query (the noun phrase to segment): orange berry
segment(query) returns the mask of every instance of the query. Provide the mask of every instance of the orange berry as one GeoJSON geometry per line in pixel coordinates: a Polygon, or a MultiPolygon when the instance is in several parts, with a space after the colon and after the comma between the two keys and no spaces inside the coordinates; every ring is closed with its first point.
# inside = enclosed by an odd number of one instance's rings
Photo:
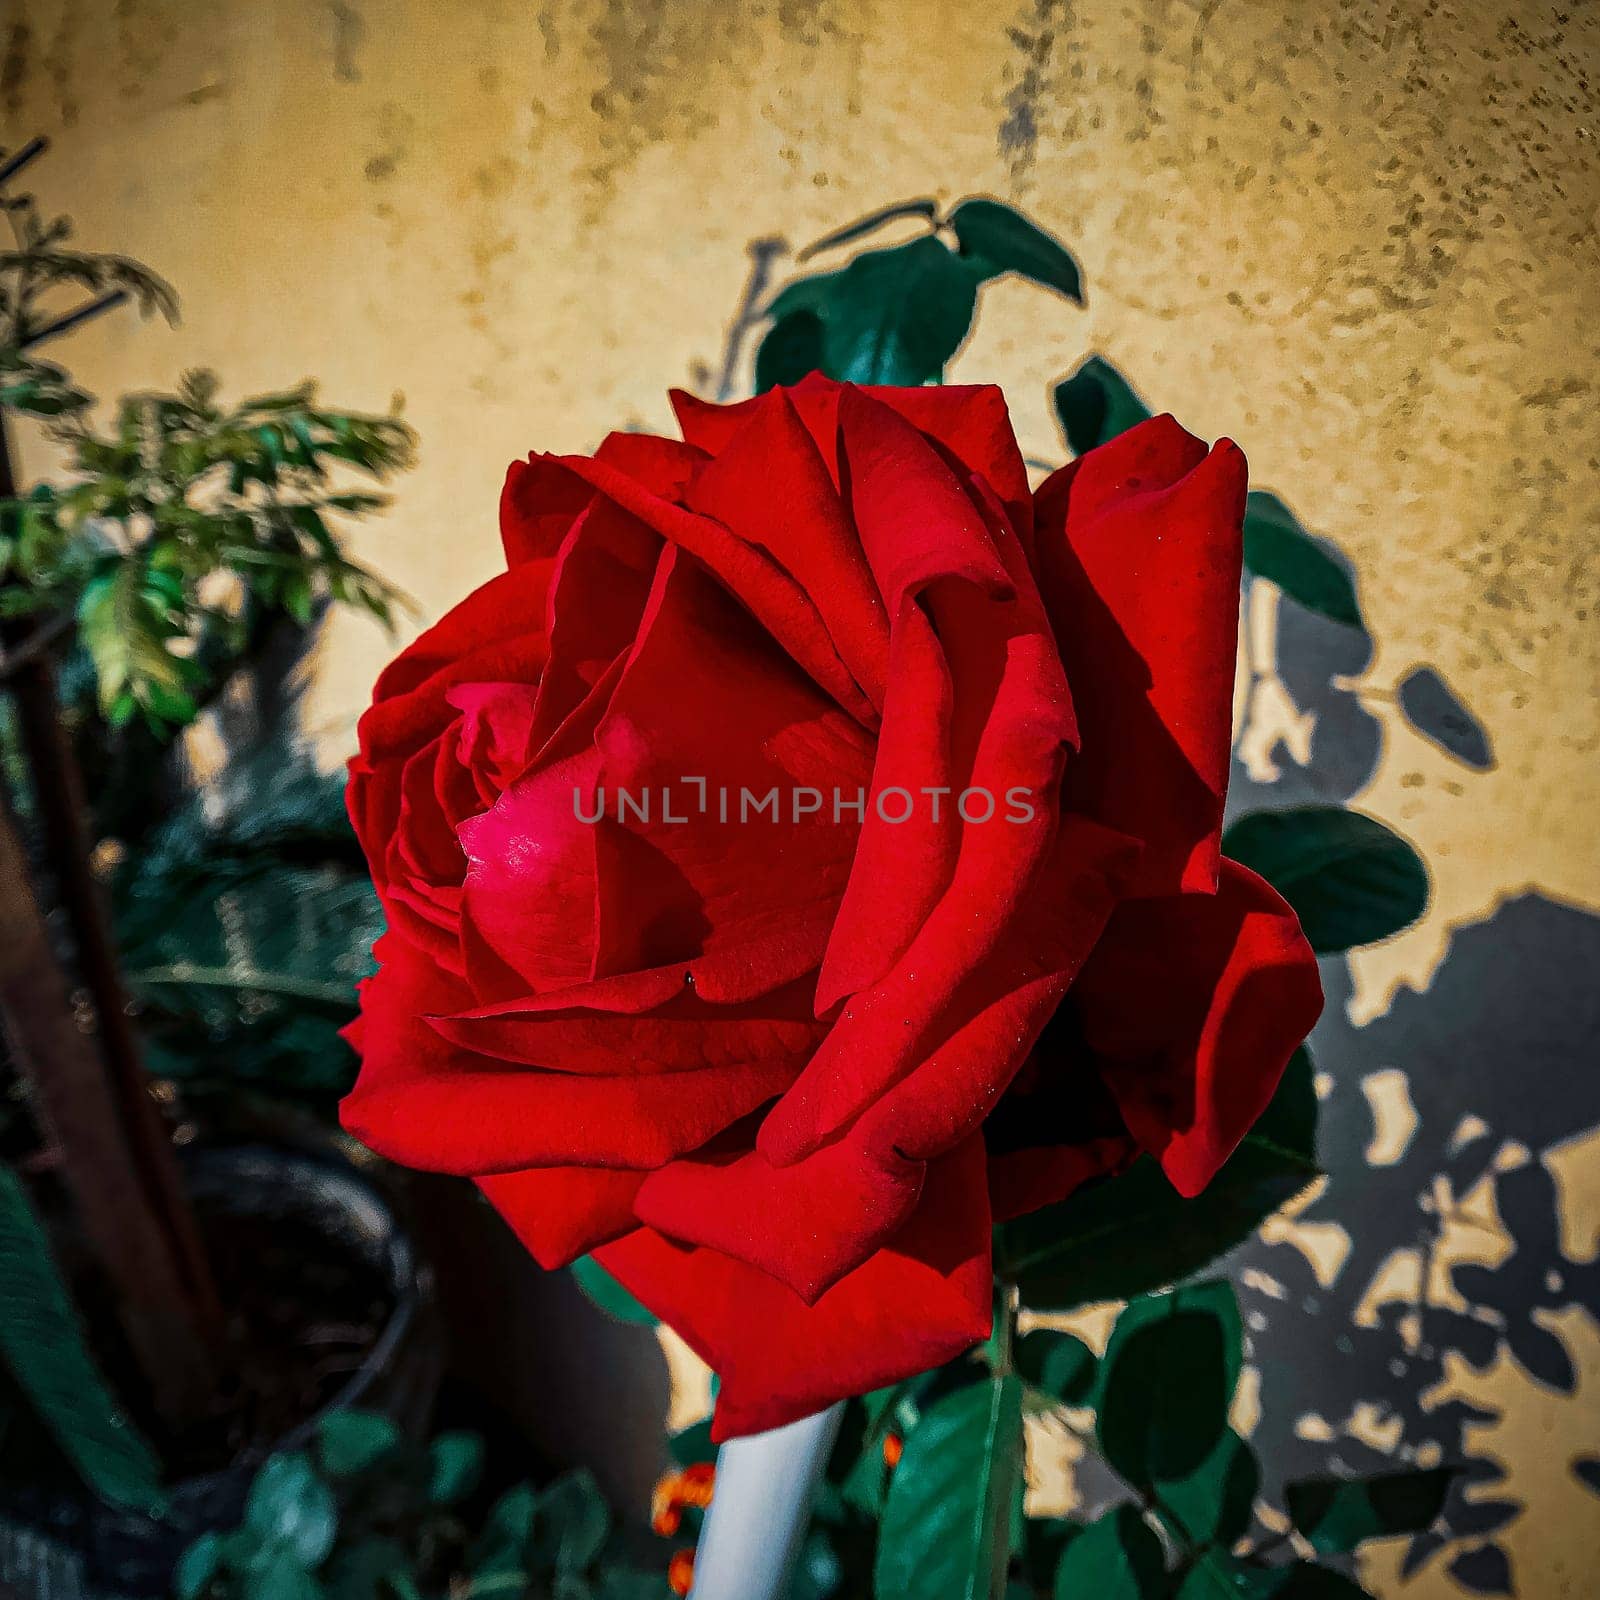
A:
{"type": "Polygon", "coordinates": [[[672,1557],[667,1570],[667,1579],[669,1586],[674,1594],[681,1597],[688,1595],[693,1584],[694,1568],[694,1551],[691,1547],[677,1551],[672,1557]]]}
{"type": "Polygon", "coordinates": [[[904,1446],[901,1437],[893,1433],[886,1433],[882,1442],[883,1457],[886,1464],[890,1469],[896,1467],[902,1457],[904,1446]]]}
{"type": "Polygon", "coordinates": [[[681,1512],[674,1506],[666,1506],[653,1515],[651,1523],[652,1531],[657,1535],[664,1538],[671,1537],[678,1532],[682,1519],[681,1512]]]}

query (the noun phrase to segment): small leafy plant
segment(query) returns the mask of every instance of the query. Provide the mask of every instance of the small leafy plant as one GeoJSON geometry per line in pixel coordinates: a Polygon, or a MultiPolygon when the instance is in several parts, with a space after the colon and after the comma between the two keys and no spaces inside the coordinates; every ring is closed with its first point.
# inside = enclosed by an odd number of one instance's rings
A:
{"type": "Polygon", "coordinates": [[[0,158],[0,202],[14,239],[0,258],[0,740],[7,794],[0,806],[0,1099],[6,1111],[0,1171],[0,1478],[70,1498],[82,1489],[123,1510],[159,1517],[177,1448],[231,1402],[220,1378],[231,1333],[145,1068],[226,1067],[230,1044],[248,1045],[287,1081],[290,1056],[314,1056],[325,1094],[348,1063],[333,1038],[371,941],[377,907],[364,876],[340,868],[340,849],[354,845],[322,782],[282,787],[312,774],[273,745],[275,806],[241,821],[233,773],[228,807],[181,806],[182,729],[210,704],[264,700],[264,658],[286,641],[297,652],[325,602],[350,602],[388,621],[395,592],[340,551],[342,524],[385,503],[347,478],[384,479],[413,460],[415,439],[400,417],[326,408],[310,386],[227,404],[211,374],[188,374],[174,392],[130,395],[97,425],[90,395],[38,347],[125,301],[175,321],[177,298],[161,277],[123,256],[74,250],[66,218],[46,219],[13,179],[45,146],[41,139],[0,158]],[[60,476],[17,493],[9,431],[16,417],[40,424],[60,452],[60,476]],[[54,1258],[59,1237],[81,1238],[93,1317],[54,1258]],[[119,942],[154,970],[130,992],[116,957],[119,942]],[[311,960],[323,985],[309,999],[293,981],[311,960]],[[181,841],[160,827],[177,813],[189,830],[181,841]],[[116,934],[106,921],[106,877],[118,911],[116,934]],[[110,1357],[121,1363],[115,1386],[100,1371],[110,1357]],[[130,1019],[143,1001],[145,1038],[130,1019]]]}
{"type": "Polygon", "coordinates": [[[0,555],[0,612],[12,616],[71,612],[96,673],[100,711],[115,728],[139,713],[157,727],[192,720],[200,694],[243,654],[260,615],[277,609],[306,625],[320,599],[356,604],[389,625],[395,591],[343,553],[330,524],[337,515],[362,515],[383,507],[384,496],[336,488],[329,467],[340,464],[380,480],[412,460],[414,437],[397,415],[373,416],[321,408],[312,384],[223,406],[214,373],[192,371],[172,394],[135,394],[120,401],[112,427],[101,433],[79,419],[56,427],[67,457],[68,483],[40,482],[23,498],[5,503],[0,555]],[[221,594],[212,592],[219,576],[233,580],[221,594]]]}
{"type": "Polygon", "coordinates": [[[588,1472],[569,1473],[542,1489],[516,1483],[473,1517],[483,1471],[483,1442],[473,1433],[441,1433],[424,1446],[406,1440],[389,1418],[352,1409],[325,1417],[309,1450],[272,1455],[252,1482],[240,1527],[203,1535],[182,1555],[174,1579],[176,1600],[405,1600],[497,1594],[533,1600],[658,1600],[668,1593],[661,1575],[618,1565],[614,1557],[610,1514],[588,1472]]]}

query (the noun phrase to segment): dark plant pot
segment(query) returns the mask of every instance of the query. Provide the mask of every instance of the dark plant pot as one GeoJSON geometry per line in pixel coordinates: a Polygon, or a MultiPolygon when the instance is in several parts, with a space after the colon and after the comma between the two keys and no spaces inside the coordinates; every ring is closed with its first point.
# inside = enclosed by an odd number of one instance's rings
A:
{"type": "MultiPolygon", "coordinates": [[[[90,1497],[22,1503],[6,1515],[79,1556],[82,1592],[101,1596],[152,1597],[169,1595],[172,1570],[183,1550],[204,1531],[238,1525],[252,1478],[266,1455],[309,1445],[323,1415],[353,1405],[387,1414],[407,1431],[418,1435],[428,1426],[441,1369],[441,1347],[432,1305],[431,1283],[381,1183],[343,1157],[335,1139],[326,1135],[304,1149],[250,1141],[190,1149],[184,1153],[191,1193],[215,1214],[313,1228],[350,1259],[380,1276],[393,1301],[385,1326],[358,1367],[318,1410],[266,1447],[244,1451],[225,1468],[173,1483],[168,1513],[162,1520],[115,1510],[90,1497]]],[[[41,1560],[36,1583],[17,1567],[16,1536],[0,1521],[0,1569],[8,1569],[8,1583],[26,1600],[70,1600],[74,1587],[41,1560]]]]}

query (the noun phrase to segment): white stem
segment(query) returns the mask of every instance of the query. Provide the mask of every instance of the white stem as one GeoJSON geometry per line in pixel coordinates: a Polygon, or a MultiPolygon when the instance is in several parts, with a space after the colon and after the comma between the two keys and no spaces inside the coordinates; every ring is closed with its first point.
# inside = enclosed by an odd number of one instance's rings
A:
{"type": "Polygon", "coordinates": [[[843,1415],[844,1403],[766,1433],[730,1440],[720,1448],[717,1464],[714,1496],[696,1550],[692,1600],[782,1600],[807,1528],[814,1489],[824,1470],[843,1415]]]}

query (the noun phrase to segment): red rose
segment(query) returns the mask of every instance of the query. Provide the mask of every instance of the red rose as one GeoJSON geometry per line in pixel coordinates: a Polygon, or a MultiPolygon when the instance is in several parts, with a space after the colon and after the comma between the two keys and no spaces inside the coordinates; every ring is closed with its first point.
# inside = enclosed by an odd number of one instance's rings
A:
{"type": "Polygon", "coordinates": [[[1246,466],[1231,443],[1208,449],[1162,416],[1072,464],[1033,495],[997,388],[863,389],[816,379],[727,408],[674,396],[685,441],[614,434],[593,457],[535,457],[511,467],[500,508],[508,568],[416,641],[380,678],[351,769],[350,808],[390,919],[352,1036],[364,1060],[345,1125],[398,1162],[473,1176],[543,1265],[590,1252],[720,1372],[719,1435],[763,1429],[946,1360],[989,1331],[991,1221],[1041,1206],[1148,1149],[1186,1195],[1202,1188],[1258,1115],[1321,1004],[1316,968],[1291,911],[1265,883],[1218,853],[1229,738],[1246,466]],[[776,815],[740,807],[776,792],[776,815]]]}

